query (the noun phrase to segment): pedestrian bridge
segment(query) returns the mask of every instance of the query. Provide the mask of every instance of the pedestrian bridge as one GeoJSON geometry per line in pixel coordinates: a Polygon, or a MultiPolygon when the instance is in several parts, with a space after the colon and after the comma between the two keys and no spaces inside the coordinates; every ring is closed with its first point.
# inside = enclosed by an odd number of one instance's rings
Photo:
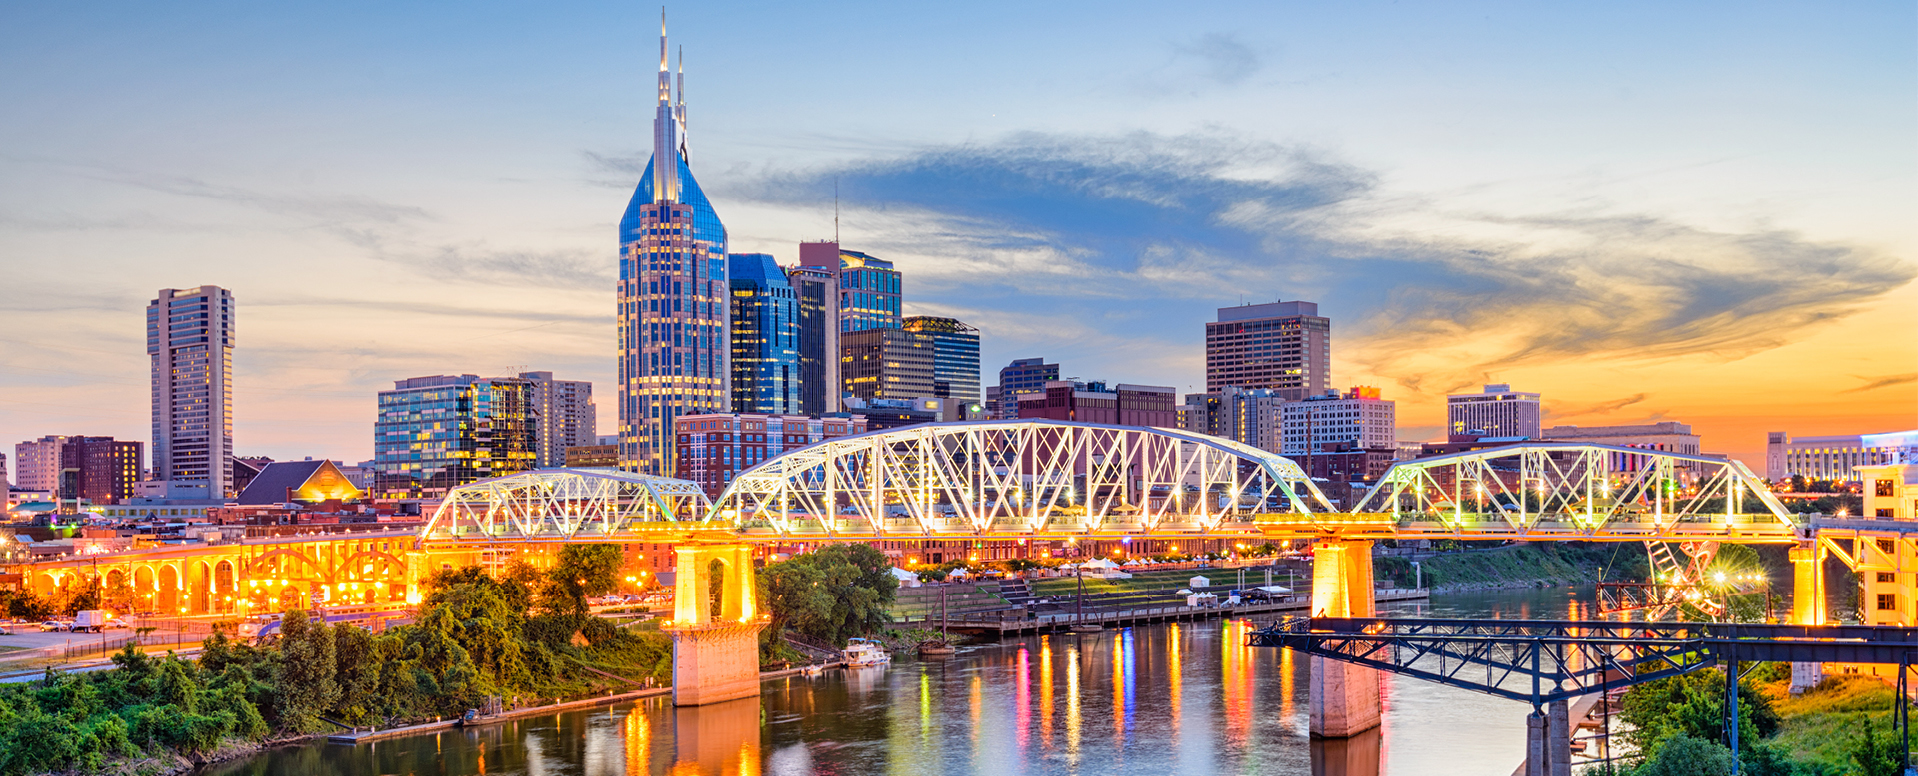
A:
{"type": "Polygon", "coordinates": [[[1369,492],[1353,494],[1341,510],[1294,460],[1225,439],[1178,430],[1039,420],[927,424],[828,440],[744,469],[715,500],[688,481],[600,469],[544,469],[474,483],[451,490],[419,537],[427,543],[716,540],[758,542],[894,538],[1041,539],[1244,537],[1265,540],[1319,538],[1382,539],[1424,538],[1781,543],[1795,541],[1796,518],[1738,461],[1626,447],[1531,443],[1396,463],[1369,492]]]}

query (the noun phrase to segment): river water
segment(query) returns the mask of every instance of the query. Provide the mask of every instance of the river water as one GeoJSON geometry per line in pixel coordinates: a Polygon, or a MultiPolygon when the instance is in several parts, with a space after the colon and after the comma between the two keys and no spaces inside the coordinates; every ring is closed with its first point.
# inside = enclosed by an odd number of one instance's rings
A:
{"type": "MultiPolygon", "coordinates": [[[[347,774],[351,776],[504,774],[601,776],[615,774],[781,776],[804,774],[1185,774],[1306,774],[1312,776],[1509,775],[1522,759],[1526,704],[1387,674],[1380,730],[1348,741],[1313,741],[1308,734],[1308,660],[1287,650],[1245,647],[1248,625],[1234,620],[1138,626],[1094,635],[1046,635],[966,647],[954,658],[934,662],[901,657],[890,666],[768,680],[761,698],[679,710],[662,698],[352,746],[334,745],[287,748],[201,770],[206,776],[347,774]]],[[[1383,607],[1382,614],[1521,619],[1579,619],[1592,613],[1588,596],[1554,589],[1476,593],[1383,607]]]]}

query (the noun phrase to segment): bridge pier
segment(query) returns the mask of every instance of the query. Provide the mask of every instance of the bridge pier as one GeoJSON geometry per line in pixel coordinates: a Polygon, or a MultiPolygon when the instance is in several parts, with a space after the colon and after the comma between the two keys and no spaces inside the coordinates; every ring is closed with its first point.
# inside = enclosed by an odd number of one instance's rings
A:
{"type": "Polygon", "coordinates": [[[673,696],[676,706],[695,706],[759,696],[758,634],[767,626],[767,619],[757,611],[751,546],[740,544],[726,545],[684,545],[677,547],[674,619],[661,626],[674,641],[673,696]],[[713,612],[713,561],[720,563],[718,613],[713,612]]]}
{"type": "MultiPolygon", "coordinates": [[[[1378,727],[1381,722],[1380,681],[1376,669],[1314,656],[1312,660],[1309,691],[1310,705],[1310,734],[1315,737],[1347,738],[1378,727]]],[[[1312,617],[1369,617],[1375,614],[1372,542],[1365,540],[1321,541],[1315,546],[1312,594],[1312,617]]]]}
{"type": "MultiPolygon", "coordinates": [[[[1792,625],[1822,625],[1827,623],[1827,608],[1823,569],[1826,551],[1814,538],[1791,549],[1789,555],[1793,570],[1792,625]]],[[[1816,662],[1794,662],[1792,666],[1790,693],[1797,694],[1816,686],[1823,680],[1823,664],[1816,662]]]]}

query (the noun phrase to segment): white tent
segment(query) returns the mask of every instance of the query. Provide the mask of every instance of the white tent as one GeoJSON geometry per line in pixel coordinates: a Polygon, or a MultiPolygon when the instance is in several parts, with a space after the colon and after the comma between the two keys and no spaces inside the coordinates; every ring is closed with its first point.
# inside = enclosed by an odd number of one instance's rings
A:
{"type": "Polygon", "coordinates": [[[1083,567],[1089,569],[1115,569],[1120,565],[1106,558],[1098,558],[1082,564],[1083,567]]]}
{"type": "Polygon", "coordinates": [[[891,570],[892,575],[901,587],[913,588],[914,587],[920,587],[921,583],[917,574],[894,566],[891,570]]]}
{"type": "Polygon", "coordinates": [[[1275,594],[1288,594],[1292,592],[1292,590],[1281,586],[1267,586],[1256,588],[1265,592],[1275,594]]]}
{"type": "Polygon", "coordinates": [[[1210,582],[1208,578],[1204,576],[1192,576],[1188,582],[1189,586],[1196,589],[1210,586],[1210,582]]]}
{"type": "Polygon", "coordinates": [[[955,568],[947,574],[947,579],[960,578],[965,578],[969,576],[969,572],[964,568],[955,568]]]}

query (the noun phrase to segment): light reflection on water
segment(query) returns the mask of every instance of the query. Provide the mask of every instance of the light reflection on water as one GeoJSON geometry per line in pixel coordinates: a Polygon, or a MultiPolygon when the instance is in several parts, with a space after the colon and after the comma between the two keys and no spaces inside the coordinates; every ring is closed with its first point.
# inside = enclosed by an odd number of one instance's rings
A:
{"type": "MultiPolygon", "coordinates": [[[[352,776],[498,774],[781,776],[804,774],[1240,774],[1244,773],[1379,776],[1509,773],[1522,758],[1525,704],[1387,675],[1382,730],[1346,741],[1312,741],[1308,735],[1308,660],[1287,651],[1244,647],[1250,625],[1239,621],[1210,621],[1147,626],[1093,635],[1046,635],[965,648],[954,658],[933,663],[901,658],[890,667],[830,672],[818,678],[789,677],[765,682],[762,698],[680,710],[659,699],[362,745],[290,747],[202,770],[210,776],[347,774],[352,776]]],[[[1437,617],[1579,617],[1591,603],[1562,589],[1450,596],[1385,611],[1437,617]]]]}

